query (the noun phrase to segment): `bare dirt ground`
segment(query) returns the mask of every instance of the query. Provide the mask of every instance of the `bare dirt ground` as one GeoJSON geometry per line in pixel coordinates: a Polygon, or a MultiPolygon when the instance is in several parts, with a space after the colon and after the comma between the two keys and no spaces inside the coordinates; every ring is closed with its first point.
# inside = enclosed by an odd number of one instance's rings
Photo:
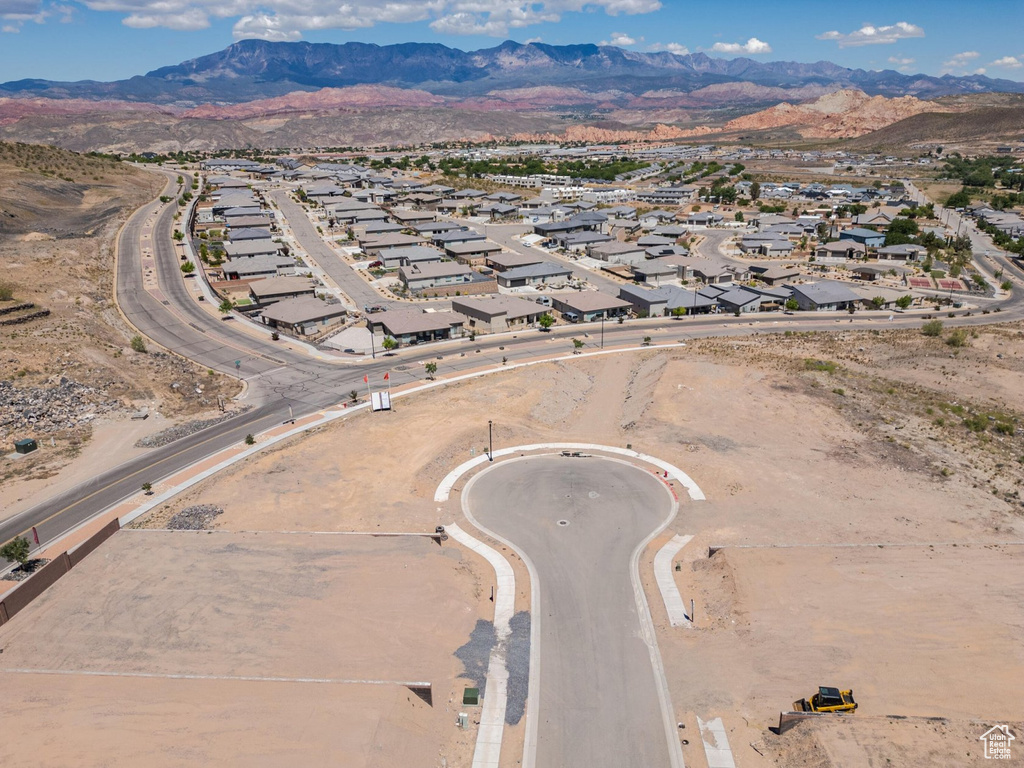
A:
{"type": "Polygon", "coordinates": [[[436,764],[443,755],[451,765],[465,765],[473,740],[454,725],[466,680],[454,651],[465,643],[487,604],[475,557],[423,538],[123,531],[0,630],[0,673],[5,693],[0,708],[5,723],[38,763],[50,765],[282,765],[301,753],[309,765],[383,766],[436,764]],[[242,676],[340,681],[423,681],[433,683],[433,708],[402,685],[337,682],[238,681],[217,678],[242,676]]]}
{"type": "Polygon", "coordinates": [[[162,178],[106,158],[83,156],[50,147],[0,143],[0,263],[4,267],[0,282],[14,289],[11,301],[0,300],[0,310],[30,304],[34,307],[0,315],[2,321],[48,309],[51,314],[19,324],[0,326],[0,382],[10,382],[30,404],[15,404],[15,397],[0,398],[0,457],[10,451],[13,438],[35,437],[42,449],[30,458],[13,462],[0,458],[0,488],[17,498],[27,491],[12,489],[18,481],[46,479],[75,459],[92,434],[90,413],[126,419],[131,412],[144,406],[172,418],[188,417],[214,407],[218,393],[233,396],[239,389],[233,380],[214,375],[165,353],[132,351],[130,341],[134,333],[119,316],[113,301],[113,247],[117,229],[136,207],[153,198],[163,185],[162,178]],[[61,393],[55,404],[44,399],[60,391],[62,379],[73,391],[61,393]],[[203,396],[184,384],[202,380],[203,396]],[[46,418],[59,410],[63,418],[46,418]]]}
{"type": "Polygon", "coordinates": [[[669,628],[651,570],[656,540],[641,563],[678,721],[688,724],[687,764],[704,765],[695,718],[723,717],[740,766],[866,765],[857,748],[877,764],[896,764],[922,744],[921,720],[874,720],[874,716],[909,715],[946,718],[945,728],[933,732],[923,765],[956,765],[967,734],[980,722],[1024,720],[1019,694],[1024,658],[1015,642],[1024,626],[1020,561],[1024,527],[1019,489],[1024,480],[1021,413],[1012,407],[1024,387],[1024,337],[1018,325],[979,330],[963,348],[910,331],[811,334],[691,342],[685,349],[657,350],[529,367],[400,399],[389,414],[360,414],[249,459],[182,495],[140,523],[160,528],[172,514],[192,504],[213,504],[226,510],[212,524],[221,531],[426,531],[459,518],[459,498],[439,510],[431,495],[448,470],[486,448],[488,418],[495,424],[495,447],[557,440],[632,446],[678,465],[698,482],[709,500],[683,503],[673,529],[696,537],[680,554],[679,587],[697,602],[696,628],[669,628]],[[865,715],[862,733],[825,725],[773,735],[779,712],[820,685],[854,687],[865,715]],[[887,744],[871,746],[871,734],[883,733],[887,744]],[[727,547],[708,559],[708,545],[727,547]]]}

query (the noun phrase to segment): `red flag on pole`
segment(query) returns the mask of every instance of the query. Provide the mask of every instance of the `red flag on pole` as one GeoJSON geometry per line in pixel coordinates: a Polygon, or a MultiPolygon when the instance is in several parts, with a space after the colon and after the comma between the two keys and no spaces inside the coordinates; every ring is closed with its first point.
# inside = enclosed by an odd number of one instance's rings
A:
{"type": "Polygon", "coordinates": [[[364,375],[364,383],[368,383],[368,376],[366,375],[364,375]]]}
{"type": "Polygon", "coordinates": [[[40,542],[37,531],[35,526],[33,526],[31,530],[32,530],[33,539],[36,546],[39,546],[40,542]]]}
{"type": "Polygon", "coordinates": [[[386,372],[383,378],[385,379],[383,380],[389,380],[389,372],[386,372]]]}

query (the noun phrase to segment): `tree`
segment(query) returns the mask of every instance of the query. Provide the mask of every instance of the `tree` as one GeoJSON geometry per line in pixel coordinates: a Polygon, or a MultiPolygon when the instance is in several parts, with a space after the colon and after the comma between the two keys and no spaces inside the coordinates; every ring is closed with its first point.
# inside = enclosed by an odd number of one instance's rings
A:
{"type": "Polygon", "coordinates": [[[910,307],[912,303],[913,299],[912,295],[908,294],[899,297],[895,302],[897,307],[901,309],[906,309],[910,307]]]}
{"type": "Polygon", "coordinates": [[[424,366],[425,371],[428,379],[433,380],[437,371],[437,364],[434,362],[427,362],[424,366]]]}
{"type": "Polygon", "coordinates": [[[789,311],[795,311],[799,309],[799,305],[798,301],[794,298],[789,298],[785,303],[785,309],[789,311]]]}
{"type": "Polygon", "coordinates": [[[141,490],[147,495],[152,495],[152,484],[148,482],[144,482],[141,486],[141,490]]]}
{"type": "Polygon", "coordinates": [[[15,561],[22,566],[27,563],[30,550],[30,545],[27,539],[21,536],[18,536],[0,547],[0,557],[9,561],[15,561]]]}
{"type": "Polygon", "coordinates": [[[147,351],[144,339],[141,335],[134,335],[130,341],[130,345],[132,350],[143,355],[147,351]]]}
{"type": "Polygon", "coordinates": [[[948,198],[945,205],[949,208],[967,208],[971,203],[971,199],[969,194],[963,188],[959,192],[955,193],[948,198]]]}
{"type": "Polygon", "coordinates": [[[579,354],[580,350],[584,347],[584,343],[581,339],[573,338],[572,340],[574,347],[574,354],[579,354]]]}
{"type": "Polygon", "coordinates": [[[744,220],[744,215],[742,211],[737,211],[735,214],[734,218],[736,222],[743,222],[744,220]]]}
{"type": "Polygon", "coordinates": [[[256,441],[254,437],[251,433],[248,433],[244,440],[245,444],[250,446],[255,444],[256,441]]]}
{"type": "Polygon", "coordinates": [[[194,273],[196,268],[194,263],[190,261],[186,261],[186,262],[182,264],[180,268],[182,273],[188,275],[194,273]]]}
{"type": "Polygon", "coordinates": [[[234,307],[233,303],[230,299],[226,298],[218,305],[218,309],[222,314],[226,315],[231,312],[234,307]]]}
{"type": "Polygon", "coordinates": [[[674,317],[681,317],[687,315],[687,308],[683,306],[679,306],[672,309],[671,312],[674,317]]]}
{"type": "Polygon", "coordinates": [[[943,327],[942,320],[931,320],[924,323],[921,330],[923,335],[930,337],[937,337],[941,335],[943,327]]]}
{"type": "Polygon", "coordinates": [[[914,242],[916,236],[919,232],[918,223],[912,219],[898,217],[890,223],[886,232],[885,241],[885,246],[910,243],[914,242]]]}
{"type": "Polygon", "coordinates": [[[543,331],[548,331],[555,323],[554,317],[549,313],[545,313],[538,318],[538,324],[543,331]]]}
{"type": "Polygon", "coordinates": [[[177,242],[182,242],[184,239],[184,233],[179,230],[173,233],[172,238],[177,242]]]}
{"type": "Polygon", "coordinates": [[[395,339],[390,336],[386,336],[383,340],[381,344],[383,350],[387,353],[391,352],[398,347],[398,343],[395,339]]]}
{"type": "Polygon", "coordinates": [[[760,198],[761,188],[759,182],[754,181],[750,188],[750,195],[752,200],[756,201],[760,198]]]}
{"type": "Polygon", "coordinates": [[[885,299],[881,296],[876,296],[870,300],[872,307],[876,310],[882,309],[885,304],[885,299]]]}

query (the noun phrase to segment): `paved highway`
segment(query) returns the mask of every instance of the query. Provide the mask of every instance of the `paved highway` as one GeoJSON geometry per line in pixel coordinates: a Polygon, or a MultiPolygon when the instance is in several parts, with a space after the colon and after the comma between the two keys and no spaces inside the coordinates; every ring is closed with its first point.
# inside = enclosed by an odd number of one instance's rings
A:
{"type": "Polygon", "coordinates": [[[535,566],[540,603],[531,607],[532,620],[540,622],[539,685],[537,712],[536,768],[592,768],[599,765],[620,768],[666,768],[671,764],[666,723],[674,727],[674,713],[662,713],[656,677],[646,639],[650,634],[640,616],[648,617],[646,606],[638,606],[632,552],[670,517],[674,503],[664,485],[651,474],[623,462],[597,458],[536,457],[502,462],[476,476],[467,490],[466,505],[476,521],[511,543],[535,566]]]}
{"type": "MultiPolygon", "coordinates": [[[[188,294],[172,243],[174,206],[153,202],[140,209],[126,224],[118,239],[117,300],[129,322],[154,341],[207,367],[234,375],[234,360],[241,360],[240,374],[248,384],[246,399],[252,410],[112,469],[84,484],[0,523],[0,542],[38,526],[43,543],[135,493],[143,481],[153,483],[227,446],[286,419],[290,409],[298,417],[346,399],[350,390],[364,391],[363,375],[377,382],[390,370],[392,387],[423,379],[422,362],[436,361],[441,376],[472,369],[571,352],[573,336],[585,340],[587,352],[601,345],[601,325],[557,326],[550,334],[531,330],[512,335],[489,336],[405,349],[395,355],[357,363],[323,361],[232,327],[241,320],[225,321],[204,312],[188,294]],[[159,282],[158,296],[145,290],[143,269],[152,268],[159,282]]],[[[657,344],[705,337],[743,335],[790,330],[815,331],[921,327],[920,315],[897,315],[890,323],[887,313],[859,312],[851,318],[828,313],[769,314],[740,317],[705,316],[675,320],[663,318],[604,324],[603,337],[606,346],[637,346],[648,336],[657,344]]],[[[1024,292],[1019,287],[1014,294],[987,305],[1004,310],[999,314],[943,319],[948,324],[978,325],[1024,318],[1024,292]]],[[[376,294],[325,246],[324,263],[333,260],[364,290],[376,294]]],[[[303,211],[282,207],[300,233],[304,221],[316,236],[303,211]]],[[[1001,254],[993,258],[1019,274],[1018,266],[1001,254]]],[[[166,194],[176,194],[175,175],[169,176],[166,194]]],[[[310,232],[303,232],[302,243],[309,243],[310,232]]]]}

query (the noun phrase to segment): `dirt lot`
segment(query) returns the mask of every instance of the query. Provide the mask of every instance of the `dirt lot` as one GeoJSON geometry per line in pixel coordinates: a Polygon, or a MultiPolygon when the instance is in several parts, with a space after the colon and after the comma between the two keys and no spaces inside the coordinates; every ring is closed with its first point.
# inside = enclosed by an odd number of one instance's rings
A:
{"type": "Polygon", "coordinates": [[[233,380],[208,373],[166,353],[133,351],[129,345],[134,332],[124,323],[113,302],[113,247],[117,230],[132,211],[155,196],[163,186],[163,178],[104,158],[88,157],[48,147],[0,143],[0,174],[5,179],[0,192],[0,285],[13,289],[13,299],[0,301],[0,311],[30,305],[1,315],[3,322],[47,311],[51,314],[17,324],[0,326],[0,383],[11,382],[19,397],[5,391],[0,403],[0,488],[17,498],[32,492],[32,486],[17,487],[22,481],[45,480],[77,458],[92,434],[95,418],[127,420],[129,414],[142,406],[176,420],[204,412],[216,405],[218,393],[233,397],[239,389],[233,380]],[[14,463],[1,457],[11,450],[11,440],[34,436],[46,450],[14,463]],[[205,393],[196,396],[194,382],[201,381],[205,393]]]}
{"type": "Polygon", "coordinates": [[[928,765],[952,765],[976,719],[1024,720],[1019,694],[1024,659],[1014,642],[1024,625],[1020,560],[1024,529],[1019,489],[1024,480],[1021,413],[1010,407],[1024,387],[1024,339],[1018,326],[984,330],[957,349],[914,332],[818,334],[693,342],[685,349],[576,360],[518,370],[397,400],[392,414],[361,414],[257,456],[198,486],[141,523],[157,528],[183,506],[200,503],[224,507],[213,527],[223,530],[425,531],[458,518],[458,494],[440,511],[431,499],[436,485],[451,468],[485,449],[488,418],[495,422],[495,447],[546,441],[581,441],[633,447],[679,465],[698,482],[709,500],[684,503],[673,529],[696,537],[681,553],[680,590],[697,601],[697,629],[669,628],[651,574],[652,549],[641,563],[678,719],[691,727],[686,763],[703,766],[695,719],[722,716],[741,766],[865,764],[851,743],[879,764],[895,764],[921,746],[920,720],[883,720],[887,747],[870,747],[871,739],[828,726],[800,727],[780,738],[767,731],[784,708],[819,685],[853,686],[866,714],[946,717],[948,726],[931,741],[928,765]],[[728,547],[708,560],[709,545],[728,547]]]}
{"type": "Polygon", "coordinates": [[[441,753],[454,765],[465,764],[471,736],[456,729],[454,699],[468,683],[453,652],[464,643],[488,605],[474,557],[422,538],[128,531],[120,533],[0,631],[0,673],[5,693],[0,708],[6,726],[19,734],[19,745],[43,765],[281,765],[301,750],[310,765],[392,766],[433,764],[441,753]],[[432,709],[403,685],[223,680],[241,676],[346,680],[427,681],[434,685],[432,709]],[[15,673],[10,670],[49,670],[68,674],[15,673]]]}

